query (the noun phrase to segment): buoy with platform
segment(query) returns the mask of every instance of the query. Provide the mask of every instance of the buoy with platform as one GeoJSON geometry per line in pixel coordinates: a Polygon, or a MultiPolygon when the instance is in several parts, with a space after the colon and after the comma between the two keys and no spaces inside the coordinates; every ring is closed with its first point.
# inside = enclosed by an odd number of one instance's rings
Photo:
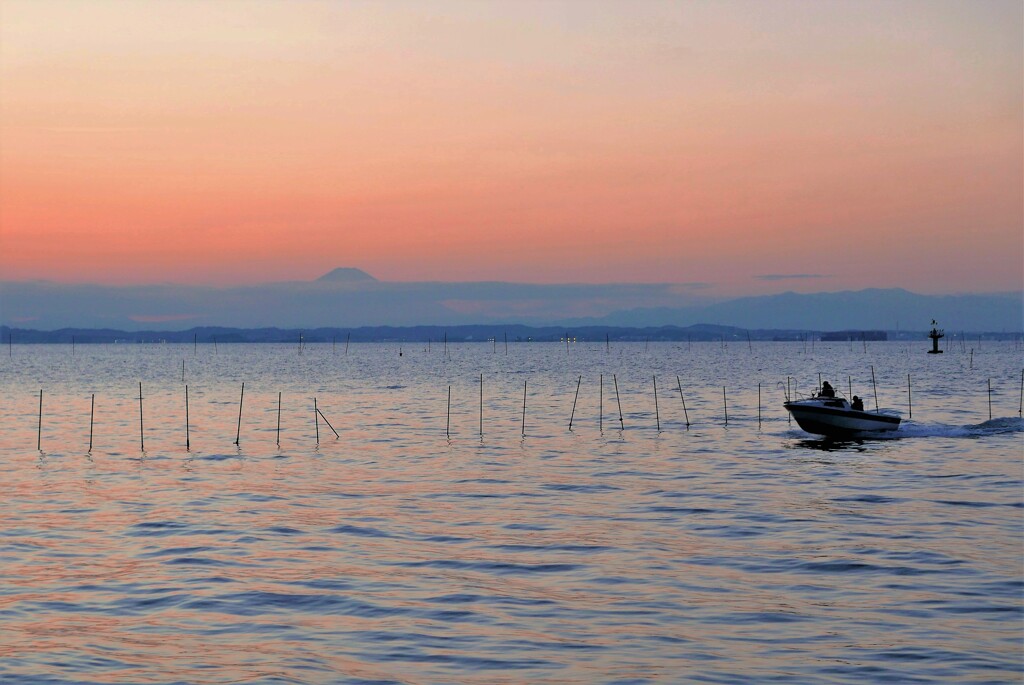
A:
{"type": "Polygon", "coordinates": [[[937,328],[937,322],[932,319],[932,328],[928,336],[932,341],[933,348],[927,352],[930,354],[940,354],[944,352],[938,348],[939,340],[944,337],[944,331],[937,328]]]}

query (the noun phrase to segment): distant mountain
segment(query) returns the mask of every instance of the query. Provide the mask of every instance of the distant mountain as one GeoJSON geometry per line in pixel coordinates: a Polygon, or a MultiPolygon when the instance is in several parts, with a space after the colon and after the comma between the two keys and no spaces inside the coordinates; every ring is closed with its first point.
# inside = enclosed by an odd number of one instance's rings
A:
{"type": "Polygon", "coordinates": [[[347,267],[338,267],[316,279],[319,282],[344,283],[356,283],[377,282],[377,279],[371,275],[357,268],[347,267]]]}
{"type": "Polygon", "coordinates": [[[388,326],[525,325],[581,328],[588,326],[640,328],[708,324],[758,330],[925,330],[933,318],[950,331],[1021,331],[1024,327],[1024,293],[929,296],[892,288],[806,294],[792,292],[715,302],[708,299],[703,284],[633,283],[587,284],[541,284],[494,282],[382,282],[360,269],[343,266],[311,281],[293,281],[229,287],[174,285],[115,286],[42,282],[0,282],[0,324],[53,331],[62,328],[172,331],[201,326],[227,326],[241,329],[388,326]]]}

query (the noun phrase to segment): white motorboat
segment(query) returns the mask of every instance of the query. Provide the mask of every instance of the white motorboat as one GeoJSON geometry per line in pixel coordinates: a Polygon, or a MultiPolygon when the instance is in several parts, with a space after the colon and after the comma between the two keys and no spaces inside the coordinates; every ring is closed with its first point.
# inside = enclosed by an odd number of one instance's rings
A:
{"type": "Polygon", "coordinates": [[[819,396],[785,402],[784,406],[790,413],[799,426],[806,432],[829,437],[854,437],[869,433],[892,431],[898,429],[902,418],[894,413],[870,412],[854,409],[846,399],[841,397],[819,396]]]}

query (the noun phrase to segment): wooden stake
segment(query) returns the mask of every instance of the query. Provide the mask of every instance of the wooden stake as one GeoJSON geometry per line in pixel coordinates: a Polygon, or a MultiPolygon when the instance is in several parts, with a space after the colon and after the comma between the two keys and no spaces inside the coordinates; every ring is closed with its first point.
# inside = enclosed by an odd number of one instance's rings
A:
{"type": "Polygon", "coordinates": [[[508,331],[504,332],[504,338],[505,356],[509,355],[508,354],[508,345],[507,332],[508,331]]]}
{"type": "Polygon", "coordinates": [[[141,451],[145,452],[144,451],[144,436],[143,413],[143,399],[142,384],[140,380],[139,385],[139,393],[140,415],[140,443],[141,451]]]}
{"type": "Polygon", "coordinates": [[[911,382],[911,374],[908,373],[907,377],[908,385],[908,408],[909,418],[912,418],[912,405],[911,382]]]}
{"type": "Polygon", "coordinates": [[[345,355],[347,358],[348,354],[350,338],[350,333],[347,333],[346,340],[345,351],[345,355]]]}
{"type": "Polygon", "coordinates": [[[483,435],[482,424],[483,426],[483,375],[481,372],[480,376],[479,401],[479,432],[481,439],[483,435]]]}
{"type": "Polygon", "coordinates": [[[599,431],[603,433],[603,374],[601,374],[599,378],[599,431]]]}
{"type": "Polygon", "coordinates": [[[450,416],[451,394],[451,387],[449,384],[448,389],[447,411],[446,418],[446,437],[450,438],[450,416]]]}
{"type": "Polygon", "coordinates": [[[688,413],[686,408],[685,401],[681,387],[681,382],[677,374],[677,387],[678,387],[684,412],[684,416],[686,421],[687,430],[689,429],[690,423],[688,419],[688,413]]]}
{"type": "Polygon", "coordinates": [[[527,389],[527,382],[528,381],[524,380],[524,393],[523,398],[522,421],[522,437],[526,438],[525,437],[525,421],[526,411],[527,389]]]}
{"type": "Polygon", "coordinates": [[[317,401],[315,396],[314,399],[314,414],[316,433],[316,444],[319,445],[319,411],[317,408],[317,401]]]}
{"type": "Polygon", "coordinates": [[[41,452],[41,422],[42,412],[43,394],[43,390],[41,387],[39,395],[39,411],[38,415],[37,438],[37,450],[41,452]]]}
{"type": "Polygon", "coordinates": [[[95,394],[93,393],[91,397],[90,422],[89,447],[88,453],[91,453],[93,444],[93,434],[94,414],[95,394]]]}
{"type": "Polygon", "coordinates": [[[282,394],[279,390],[279,396],[277,416],[277,444],[280,448],[280,428],[281,408],[281,404],[282,394]]]}
{"type": "MultiPolygon", "coordinates": [[[[572,410],[569,423],[569,430],[572,431],[572,425],[580,387],[582,376],[580,375],[578,379],[578,382],[573,404],[572,410]]],[[[1024,374],[1022,374],[1022,382],[1024,382],[1024,374]]]]}
{"type": "Polygon", "coordinates": [[[241,386],[241,390],[239,407],[238,422],[236,434],[236,439],[235,443],[237,447],[240,443],[240,425],[242,413],[242,408],[244,397],[244,381],[241,386]]]}
{"type": "Polygon", "coordinates": [[[189,404],[188,387],[186,384],[185,389],[185,398],[186,420],[186,450],[190,452],[190,439],[189,416],[189,404]]]}
{"type": "Polygon", "coordinates": [[[762,422],[761,409],[761,385],[759,382],[758,387],[758,423],[760,428],[762,422]]]}
{"type": "Polygon", "coordinates": [[[872,384],[874,397],[876,406],[876,413],[880,413],[879,412],[877,393],[877,389],[874,370],[872,364],[871,366],[872,384]]]}
{"type": "Polygon", "coordinates": [[[613,379],[618,407],[620,420],[620,430],[624,430],[624,425],[619,392],[617,385],[617,376],[613,373],[613,379]]]}
{"type": "Polygon", "coordinates": [[[989,420],[993,419],[992,418],[992,395],[991,384],[991,380],[989,377],[988,382],[988,400],[989,420]]]}
{"type": "Polygon", "coordinates": [[[185,380],[185,361],[183,358],[182,363],[182,374],[181,378],[183,383],[185,380]]]}
{"type": "Polygon", "coordinates": [[[661,431],[660,426],[660,415],[658,403],[658,399],[656,379],[656,375],[652,376],[653,382],[654,396],[654,400],[656,412],[656,418],[657,430],[660,434],[661,431]]]}
{"type": "Polygon", "coordinates": [[[726,388],[727,387],[723,386],[723,402],[725,421],[725,425],[728,426],[728,416],[727,405],[726,392],[726,388]]]}
{"type": "Polygon", "coordinates": [[[1022,370],[1021,379],[1021,389],[1019,407],[1018,414],[1020,416],[1024,415],[1024,370],[1022,370]]]}
{"type": "Polygon", "coordinates": [[[317,409],[317,413],[319,414],[320,418],[323,418],[325,422],[331,429],[335,434],[336,438],[340,438],[340,436],[323,413],[317,409]]]}

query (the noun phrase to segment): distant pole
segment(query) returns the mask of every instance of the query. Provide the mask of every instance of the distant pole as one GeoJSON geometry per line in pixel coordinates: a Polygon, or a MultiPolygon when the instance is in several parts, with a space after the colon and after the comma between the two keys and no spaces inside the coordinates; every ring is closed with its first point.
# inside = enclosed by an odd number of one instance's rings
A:
{"type": "Polygon", "coordinates": [[[526,412],[527,390],[527,382],[528,381],[524,380],[524,393],[523,398],[522,421],[522,436],[525,437],[525,420],[526,412]]]}
{"type": "Polygon", "coordinates": [[[314,399],[314,414],[316,433],[316,444],[319,445],[319,411],[317,408],[317,401],[315,396],[314,399]]]}
{"type": "MultiPolygon", "coordinates": [[[[791,377],[787,375],[787,388],[786,393],[787,397],[787,401],[792,401],[793,397],[790,386],[791,381],[791,377]]],[[[787,420],[790,426],[792,422],[791,413],[787,411],[787,420]]]]}
{"type": "Polygon", "coordinates": [[[822,385],[821,373],[819,371],[818,376],[818,392],[820,396],[822,385]]]}
{"type": "Polygon", "coordinates": [[[492,339],[492,354],[496,354],[496,337],[495,335],[492,339]]]}
{"type": "Polygon", "coordinates": [[[508,354],[508,346],[507,331],[505,331],[504,334],[504,340],[505,356],[509,355],[508,354]]]}
{"type": "Polygon", "coordinates": [[[1020,397],[1019,408],[1018,412],[1019,416],[1024,415],[1024,370],[1022,370],[1021,379],[1021,390],[1020,397]]]}
{"type": "Polygon", "coordinates": [[[219,353],[218,352],[217,340],[216,336],[213,336],[213,340],[215,345],[215,354],[219,353]]]}
{"type": "Polygon", "coordinates": [[[139,394],[140,416],[140,443],[141,451],[145,452],[144,451],[144,436],[143,413],[143,399],[142,384],[140,380],[139,385],[139,394]]]}
{"type": "Polygon", "coordinates": [[[237,447],[240,443],[240,426],[242,413],[242,409],[244,397],[244,381],[241,385],[241,390],[239,406],[238,422],[237,427],[235,443],[237,447]]]}
{"type": "Polygon", "coordinates": [[[348,354],[350,338],[350,333],[347,333],[346,340],[345,351],[345,355],[347,358],[348,354]]]}
{"type": "Polygon", "coordinates": [[[194,334],[194,357],[197,353],[197,334],[194,334]]]}
{"type": "Polygon", "coordinates": [[[606,332],[606,353],[610,352],[610,340],[609,333],[606,332]]]}
{"type": "Polygon", "coordinates": [[[988,382],[988,400],[989,420],[993,419],[992,418],[992,397],[991,380],[989,377],[988,382]]]}
{"type": "Polygon", "coordinates": [[[446,423],[446,437],[450,437],[450,416],[451,394],[451,384],[448,387],[448,398],[447,402],[446,423]]]}
{"type": "Polygon", "coordinates": [[[280,425],[282,397],[282,393],[283,392],[279,391],[277,418],[277,444],[280,448],[280,425]]]}
{"type": "Polygon", "coordinates": [[[656,375],[652,376],[653,381],[654,399],[655,406],[656,412],[656,420],[657,430],[660,434],[661,431],[660,426],[660,413],[658,403],[658,399],[656,379],[656,375]]]}
{"type": "Polygon", "coordinates": [[[565,336],[566,349],[567,357],[569,354],[569,333],[567,332],[566,331],[565,336]]]}
{"type": "Polygon", "coordinates": [[[301,330],[299,333],[298,342],[298,354],[301,355],[302,353],[302,348],[303,338],[301,330]]]}
{"type": "Polygon", "coordinates": [[[617,376],[613,373],[613,379],[618,407],[620,420],[620,430],[624,430],[624,425],[619,392],[617,385],[617,376]]]}
{"type": "Polygon", "coordinates": [[[601,374],[599,378],[599,431],[603,433],[603,374],[601,374]]]}
{"type": "Polygon", "coordinates": [[[38,415],[37,438],[37,450],[41,452],[41,422],[42,412],[43,394],[43,390],[41,387],[39,395],[39,411],[38,415]]]}
{"type": "Polygon", "coordinates": [[[185,380],[185,361],[183,358],[182,363],[182,382],[186,381],[185,380]]]}
{"type": "Polygon", "coordinates": [[[686,422],[687,430],[689,429],[690,423],[688,419],[688,413],[686,408],[685,401],[681,387],[681,382],[677,374],[677,386],[679,390],[681,400],[684,411],[684,415],[686,422]]]}
{"type": "MultiPolygon", "coordinates": [[[[578,382],[573,404],[572,410],[569,423],[569,430],[572,431],[572,425],[580,387],[582,376],[580,375],[578,379],[578,382]]],[[[1022,373],[1022,383],[1024,383],[1024,373],[1022,373]]],[[[1021,386],[1024,388],[1024,385],[1021,386]]]]}
{"type": "Polygon", "coordinates": [[[747,331],[748,349],[748,351],[752,353],[752,346],[751,339],[749,331],[747,331]]]}
{"type": "Polygon", "coordinates": [[[13,334],[11,331],[9,334],[9,358],[13,358],[13,353],[12,349],[13,341],[13,334]]]}
{"type": "Polygon", "coordinates": [[[186,420],[186,450],[190,451],[189,411],[188,387],[186,384],[185,389],[185,398],[186,420]]]}
{"type": "Polygon", "coordinates": [[[758,383],[758,423],[760,428],[762,422],[761,409],[761,385],[762,384],[758,383]]]}
{"type": "Polygon", "coordinates": [[[879,412],[877,393],[877,389],[874,370],[872,364],[871,366],[872,384],[874,397],[876,406],[876,413],[880,413],[879,412]]]}
{"type": "Polygon", "coordinates": [[[969,367],[972,371],[973,367],[973,360],[974,348],[970,348],[970,367],[969,367]]]}
{"type": "Polygon", "coordinates": [[[645,354],[648,350],[649,338],[645,338],[645,354]]]}
{"type": "Polygon", "coordinates": [[[723,404],[725,420],[725,425],[728,426],[728,416],[727,405],[726,392],[726,388],[727,387],[723,386],[723,404]]]}
{"type": "Polygon", "coordinates": [[[909,418],[912,418],[912,405],[911,382],[911,374],[908,373],[907,377],[908,389],[908,408],[909,418]]]}
{"type": "Polygon", "coordinates": [[[95,394],[93,393],[91,397],[90,422],[89,449],[89,453],[91,453],[93,444],[93,434],[94,414],[95,394]]]}
{"type": "Polygon", "coordinates": [[[445,330],[444,335],[444,342],[443,353],[445,357],[446,359],[448,355],[447,348],[447,334],[445,330]]]}
{"type": "Polygon", "coordinates": [[[483,375],[481,372],[479,383],[479,433],[482,439],[483,433],[482,427],[483,423],[483,375]]]}
{"type": "Polygon", "coordinates": [[[75,355],[75,336],[72,336],[72,353],[74,357],[75,355]]]}
{"type": "Polygon", "coordinates": [[[332,336],[332,354],[336,354],[336,336],[332,336]]]}
{"type": "Polygon", "coordinates": [[[849,395],[852,400],[853,395],[852,390],[852,376],[848,375],[848,385],[849,395]]]}

